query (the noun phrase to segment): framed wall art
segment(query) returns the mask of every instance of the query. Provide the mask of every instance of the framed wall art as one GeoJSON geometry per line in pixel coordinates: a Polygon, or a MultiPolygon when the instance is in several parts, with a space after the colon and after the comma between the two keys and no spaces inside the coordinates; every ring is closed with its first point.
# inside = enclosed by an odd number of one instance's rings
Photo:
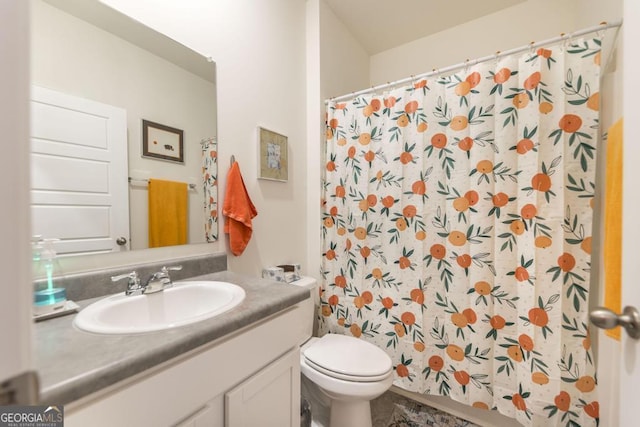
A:
{"type": "Polygon", "coordinates": [[[288,137],[269,130],[259,127],[259,172],[258,177],[261,179],[272,180],[284,182],[288,181],[288,137]]]}
{"type": "Polygon", "coordinates": [[[142,156],[145,157],[164,160],[179,163],[184,163],[184,153],[183,130],[156,123],[142,119],[142,134],[143,138],[142,145],[143,149],[142,156]]]}

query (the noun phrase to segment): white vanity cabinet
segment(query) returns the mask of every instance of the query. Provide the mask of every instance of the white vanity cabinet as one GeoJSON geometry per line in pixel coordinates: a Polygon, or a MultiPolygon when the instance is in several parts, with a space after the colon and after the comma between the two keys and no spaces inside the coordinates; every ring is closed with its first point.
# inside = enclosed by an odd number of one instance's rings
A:
{"type": "Polygon", "coordinates": [[[70,404],[65,405],[65,427],[129,426],[234,427],[272,426],[276,427],[299,426],[300,389],[299,342],[303,335],[303,317],[309,315],[299,304],[292,307],[167,362],[70,404]]]}
{"type": "Polygon", "coordinates": [[[225,426],[230,427],[263,426],[300,426],[300,358],[299,349],[294,349],[225,394],[225,426]]]}

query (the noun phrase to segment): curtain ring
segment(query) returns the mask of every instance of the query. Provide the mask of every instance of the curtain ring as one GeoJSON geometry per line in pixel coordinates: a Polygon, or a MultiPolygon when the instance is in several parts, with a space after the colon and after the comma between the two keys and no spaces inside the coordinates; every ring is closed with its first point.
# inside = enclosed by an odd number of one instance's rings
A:
{"type": "Polygon", "coordinates": [[[568,37],[566,33],[562,32],[561,32],[559,36],[561,40],[560,46],[559,48],[561,53],[563,52],[565,47],[566,47],[566,42],[568,37]]]}
{"type": "Polygon", "coordinates": [[[391,90],[393,89],[391,84],[388,80],[384,89],[382,92],[382,96],[383,98],[387,98],[391,90]]]}
{"type": "Polygon", "coordinates": [[[535,46],[534,48],[535,44],[535,41],[531,41],[529,45],[529,51],[532,56],[535,52],[535,46]]]}
{"type": "Polygon", "coordinates": [[[467,74],[469,70],[469,61],[471,60],[467,59],[465,60],[464,73],[467,74]]]}
{"type": "Polygon", "coordinates": [[[572,41],[573,35],[574,34],[570,33],[566,35],[565,36],[563,32],[563,37],[565,37],[561,46],[561,52],[564,52],[572,41]]]}
{"type": "Polygon", "coordinates": [[[604,40],[606,33],[607,28],[608,30],[608,22],[606,21],[601,21],[600,24],[602,27],[602,29],[598,30],[596,33],[597,36],[603,40],[604,40]]]}

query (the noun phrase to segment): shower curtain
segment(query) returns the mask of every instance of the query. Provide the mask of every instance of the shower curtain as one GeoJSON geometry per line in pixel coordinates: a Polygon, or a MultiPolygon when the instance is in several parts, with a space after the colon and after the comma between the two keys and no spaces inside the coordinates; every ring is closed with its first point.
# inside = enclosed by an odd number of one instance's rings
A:
{"type": "Polygon", "coordinates": [[[202,153],[202,164],[203,186],[204,199],[203,202],[205,223],[204,228],[206,243],[214,242],[218,240],[218,208],[217,179],[218,170],[217,165],[217,141],[213,138],[201,139],[202,153]]]}
{"type": "Polygon", "coordinates": [[[596,426],[600,409],[596,394],[596,375],[587,326],[596,147],[598,138],[600,39],[588,37],[474,65],[450,75],[422,81],[378,95],[359,96],[345,102],[331,102],[328,107],[322,225],[323,245],[320,332],[346,334],[370,341],[388,352],[394,363],[395,385],[414,392],[445,396],[478,408],[497,410],[525,425],[596,426]]]}

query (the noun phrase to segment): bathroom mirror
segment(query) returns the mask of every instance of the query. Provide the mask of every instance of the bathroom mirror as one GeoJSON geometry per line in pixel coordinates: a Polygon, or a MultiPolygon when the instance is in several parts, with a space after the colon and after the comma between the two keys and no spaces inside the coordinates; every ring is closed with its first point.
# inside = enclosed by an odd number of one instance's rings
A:
{"type": "Polygon", "coordinates": [[[55,239],[56,252],[66,255],[92,254],[145,249],[149,247],[149,178],[187,183],[187,244],[208,242],[217,240],[217,176],[215,63],[200,54],[95,0],[33,0],[31,8],[32,153],[32,212],[33,234],[55,239]]]}

